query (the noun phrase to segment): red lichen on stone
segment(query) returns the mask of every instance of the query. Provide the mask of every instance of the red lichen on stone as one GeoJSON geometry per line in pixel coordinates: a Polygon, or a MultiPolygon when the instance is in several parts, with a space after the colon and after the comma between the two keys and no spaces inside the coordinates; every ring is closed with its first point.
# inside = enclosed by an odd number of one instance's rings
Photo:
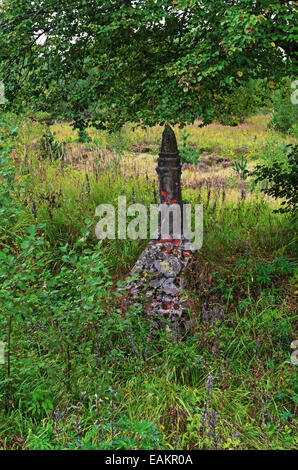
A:
{"type": "Polygon", "coordinates": [[[172,303],[170,302],[165,301],[163,304],[163,308],[167,310],[168,310],[172,307],[172,303]]]}

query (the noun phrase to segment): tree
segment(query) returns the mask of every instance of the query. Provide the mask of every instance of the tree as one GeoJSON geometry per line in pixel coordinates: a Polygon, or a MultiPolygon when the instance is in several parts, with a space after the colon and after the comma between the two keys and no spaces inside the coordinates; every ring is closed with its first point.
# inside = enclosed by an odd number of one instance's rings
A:
{"type": "Polygon", "coordinates": [[[268,83],[263,80],[251,80],[246,81],[234,90],[226,94],[221,93],[215,94],[215,111],[216,109],[215,117],[217,121],[224,125],[236,126],[240,123],[244,123],[245,118],[255,113],[261,109],[270,106],[272,102],[272,94],[268,90],[268,83]]]}
{"type": "Polygon", "coordinates": [[[205,125],[216,117],[216,96],[229,94],[247,80],[257,78],[267,82],[269,87],[286,75],[292,75],[296,69],[297,59],[295,50],[297,2],[277,0],[146,0],[11,0],[2,3],[0,18],[0,78],[5,82],[7,99],[13,109],[28,109],[46,111],[54,116],[74,120],[75,126],[81,128],[90,123],[100,128],[119,129],[126,121],[141,122],[145,125],[168,122],[181,125],[192,122],[199,117],[205,125]]]}

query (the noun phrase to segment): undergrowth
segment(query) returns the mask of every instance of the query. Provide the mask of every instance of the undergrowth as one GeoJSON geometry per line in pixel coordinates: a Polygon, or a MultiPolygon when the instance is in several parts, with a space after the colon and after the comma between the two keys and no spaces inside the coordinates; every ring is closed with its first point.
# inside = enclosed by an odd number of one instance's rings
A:
{"type": "Polygon", "coordinates": [[[146,317],[136,307],[125,312],[114,285],[131,267],[146,244],[146,240],[114,240],[99,242],[93,234],[96,222],[95,209],[102,202],[115,203],[119,195],[126,195],[128,202],[154,203],[156,196],[155,183],[141,174],[126,175],[116,167],[85,173],[63,166],[59,160],[10,158],[18,144],[18,137],[6,127],[2,127],[1,154],[0,308],[1,338],[6,348],[5,365],[0,365],[0,449],[289,449],[295,447],[295,415],[297,404],[296,366],[290,360],[290,344],[295,338],[295,298],[296,294],[295,229],[290,214],[274,214],[270,203],[256,187],[249,196],[240,191],[238,200],[229,202],[216,186],[184,189],[184,200],[194,203],[199,199],[204,206],[204,243],[187,272],[187,289],[184,293],[188,307],[179,332],[159,325],[159,319],[146,317]]]}

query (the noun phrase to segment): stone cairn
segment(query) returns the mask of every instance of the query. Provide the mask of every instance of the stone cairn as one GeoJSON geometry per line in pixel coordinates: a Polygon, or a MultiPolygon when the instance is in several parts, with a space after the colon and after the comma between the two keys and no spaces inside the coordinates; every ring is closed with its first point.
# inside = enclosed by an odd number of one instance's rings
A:
{"type": "MultiPolygon", "coordinates": [[[[192,258],[192,252],[189,248],[189,242],[182,236],[178,239],[173,237],[173,219],[169,216],[169,238],[165,239],[161,238],[161,219],[159,213],[158,238],[150,241],[131,271],[129,276],[131,280],[119,288],[123,295],[122,300],[125,304],[125,310],[133,306],[142,308],[147,315],[166,319],[176,325],[180,323],[185,306],[181,295],[184,287],[183,272],[192,258]]],[[[183,215],[183,203],[181,195],[181,167],[175,134],[169,125],[166,125],[162,137],[162,145],[158,160],[157,172],[159,180],[159,203],[168,205],[177,204],[181,207],[181,215],[183,215]]],[[[181,224],[183,229],[183,217],[181,217],[181,224]]]]}

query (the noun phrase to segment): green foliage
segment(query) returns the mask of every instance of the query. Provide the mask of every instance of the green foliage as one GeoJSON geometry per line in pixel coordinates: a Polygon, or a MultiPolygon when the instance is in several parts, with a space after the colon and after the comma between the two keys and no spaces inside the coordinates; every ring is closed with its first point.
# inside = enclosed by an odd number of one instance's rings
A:
{"type": "MultiPolygon", "coordinates": [[[[244,256],[237,260],[234,264],[232,268],[221,277],[218,276],[218,273],[214,273],[217,279],[217,288],[220,288],[224,297],[229,300],[234,298],[242,289],[259,295],[263,293],[266,298],[266,293],[263,289],[277,284],[282,279],[294,276],[295,272],[295,266],[293,262],[283,257],[277,257],[269,262],[260,262],[244,256]],[[230,282],[226,282],[228,278],[230,282]]],[[[247,299],[239,301],[239,309],[246,308],[252,304],[246,303],[247,299]]]]}
{"type": "Polygon", "coordinates": [[[179,152],[181,164],[190,164],[197,165],[200,157],[200,155],[198,151],[194,146],[188,145],[187,144],[187,140],[190,135],[184,130],[182,134],[181,133],[181,138],[183,143],[183,147],[181,148],[179,152]]]}
{"type": "Polygon", "coordinates": [[[35,113],[34,116],[31,116],[31,119],[36,120],[36,121],[49,127],[50,126],[54,124],[55,120],[55,119],[52,118],[49,112],[45,111],[39,111],[35,113]]]}
{"type": "Polygon", "coordinates": [[[285,276],[290,276],[294,274],[294,267],[292,263],[288,260],[284,258],[276,258],[271,262],[266,264],[257,262],[256,267],[252,272],[252,277],[255,278],[255,282],[258,287],[269,286],[273,283],[276,276],[280,277],[285,276]]]}
{"type": "Polygon", "coordinates": [[[287,156],[289,148],[288,147],[289,143],[283,139],[279,139],[274,135],[270,133],[265,141],[262,147],[255,156],[263,164],[269,167],[273,166],[273,162],[277,162],[283,166],[287,165],[287,156]]]}
{"type": "Polygon", "coordinates": [[[248,175],[247,164],[247,159],[243,156],[245,155],[241,155],[241,160],[239,161],[234,161],[234,166],[233,168],[234,170],[240,178],[244,180],[246,179],[248,175]]]}
{"type": "Polygon", "coordinates": [[[67,423],[59,428],[59,432],[57,437],[57,421],[52,420],[44,427],[39,428],[35,434],[30,434],[27,441],[28,449],[33,450],[122,450],[141,449],[145,450],[154,449],[163,449],[164,443],[161,435],[154,425],[147,421],[135,422],[131,420],[126,416],[121,416],[119,420],[114,425],[113,432],[116,434],[107,439],[104,438],[105,432],[110,429],[108,425],[100,424],[97,419],[98,424],[90,426],[82,437],[79,429],[71,423],[67,423]]]}
{"type": "Polygon", "coordinates": [[[113,130],[122,126],[126,122],[142,122],[145,126],[168,122],[181,125],[200,119],[206,124],[217,117],[217,96],[227,96],[252,78],[278,81],[284,74],[285,69],[290,76],[295,72],[296,3],[262,0],[255,4],[242,0],[236,2],[211,0],[203,8],[200,0],[162,0],[155,2],[140,0],[136,3],[104,0],[55,2],[44,0],[42,9],[39,0],[12,0],[2,5],[0,30],[1,52],[0,78],[5,82],[8,107],[49,112],[58,119],[73,121],[76,128],[83,128],[89,121],[99,128],[113,130]]]}
{"type": "Polygon", "coordinates": [[[11,166],[10,153],[12,149],[12,139],[16,134],[17,128],[10,129],[6,123],[0,122],[1,127],[0,142],[0,182],[1,180],[0,189],[0,235],[3,244],[9,235],[11,228],[14,224],[19,212],[19,206],[14,200],[12,196],[15,191],[21,188],[21,184],[16,184],[15,177],[15,169],[11,166]]]}
{"type": "MultiPolygon", "coordinates": [[[[290,343],[295,337],[294,293],[295,275],[292,255],[294,239],[292,222],[286,214],[272,214],[270,204],[262,200],[258,187],[245,201],[223,200],[216,187],[202,186],[201,197],[205,207],[209,201],[204,220],[204,245],[193,261],[186,290],[182,293],[189,310],[183,316],[185,322],[176,331],[166,320],[161,328],[159,318],[144,316],[141,308],[134,307],[128,311],[115,290],[115,284],[136,260],[146,242],[133,243],[129,240],[115,240],[98,243],[94,238],[94,210],[100,202],[115,202],[119,194],[126,194],[129,202],[153,202],[153,185],[141,175],[126,173],[116,165],[100,170],[98,183],[95,175],[89,175],[90,193],[86,188],[86,175],[73,168],[61,169],[56,161],[32,159],[28,164],[29,173],[23,172],[23,163],[9,156],[18,143],[6,126],[1,145],[1,169],[0,296],[1,341],[6,343],[6,364],[0,367],[0,449],[69,449],[248,449],[292,449],[295,445],[295,412],[297,404],[297,388],[295,384],[295,367],[290,360],[290,343]],[[62,195],[49,216],[47,195],[58,194],[61,185],[62,195]],[[36,201],[37,217],[31,212],[30,197],[36,201]]],[[[198,187],[184,189],[183,198],[191,203],[198,199],[198,187]]],[[[238,189],[234,182],[229,180],[226,197],[238,189]]]]}
{"type": "Polygon", "coordinates": [[[265,181],[269,183],[268,187],[263,188],[264,193],[274,197],[283,199],[281,203],[283,207],[277,210],[280,212],[290,212],[294,213],[297,211],[298,195],[297,189],[298,181],[298,145],[289,145],[287,151],[286,160],[282,162],[273,159],[270,166],[266,165],[258,165],[251,174],[254,178],[256,182],[260,182],[265,181]]]}
{"type": "Polygon", "coordinates": [[[291,100],[291,96],[293,93],[293,89],[291,88],[289,83],[288,83],[282,87],[275,92],[273,96],[273,112],[271,120],[269,126],[279,131],[286,132],[293,135],[293,136],[298,137],[298,131],[297,127],[298,117],[298,109],[297,105],[293,104],[291,100]]]}
{"type": "Polygon", "coordinates": [[[92,140],[90,136],[88,134],[85,128],[80,128],[78,131],[78,142],[81,143],[86,143],[91,141],[92,140]]]}
{"type": "Polygon", "coordinates": [[[197,165],[199,161],[200,155],[197,149],[189,145],[187,146],[186,146],[179,152],[181,164],[190,164],[197,165]]]}
{"type": "Polygon", "coordinates": [[[187,147],[186,146],[187,140],[190,136],[190,134],[186,132],[186,130],[184,129],[181,135],[181,137],[183,144],[183,148],[187,147]]]}
{"type": "Polygon", "coordinates": [[[50,397],[50,392],[47,390],[38,390],[31,392],[31,396],[32,400],[31,404],[28,408],[28,412],[31,412],[34,417],[34,415],[38,415],[40,416],[44,414],[48,415],[51,411],[53,411],[54,406],[50,397]]]}
{"type": "Polygon", "coordinates": [[[216,94],[214,98],[216,102],[216,108],[215,112],[217,117],[218,122],[224,125],[235,126],[240,123],[244,123],[246,118],[263,108],[271,106],[270,97],[267,80],[263,79],[264,80],[251,80],[242,85],[234,91],[226,95],[224,94],[216,94]]]}
{"type": "Polygon", "coordinates": [[[47,127],[45,132],[42,137],[40,141],[40,154],[41,158],[45,159],[48,158],[52,160],[63,160],[65,156],[65,151],[63,147],[59,142],[55,141],[55,137],[52,133],[48,127],[47,127]]]}

